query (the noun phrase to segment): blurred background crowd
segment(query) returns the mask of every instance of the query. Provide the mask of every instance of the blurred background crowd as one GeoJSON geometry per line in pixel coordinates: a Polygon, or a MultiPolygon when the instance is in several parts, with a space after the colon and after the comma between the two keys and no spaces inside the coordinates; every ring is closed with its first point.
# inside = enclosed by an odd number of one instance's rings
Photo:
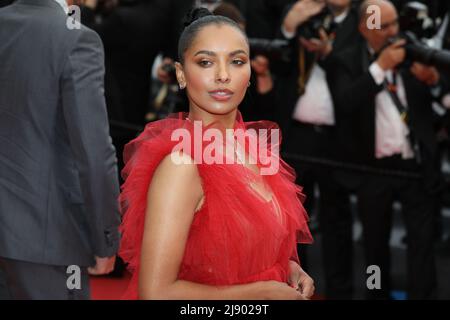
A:
{"type": "MultiPolygon", "coordinates": [[[[176,81],[174,63],[177,59],[177,40],[182,29],[183,16],[194,6],[204,6],[216,14],[226,16],[239,23],[249,37],[252,60],[251,86],[240,108],[245,121],[270,120],[277,122],[283,133],[282,152],[285,160],[295,168],[307,198],[305,204],[311,218],[310,226],[316,239],[315,244],[299,248],[303,268],[316,280],[318,294],[328,299],[450,298],[450,85],[450,55],[445,50],[450,49],[450,2],[445,0],[413,1],[392,1],[395,9],[380,1],[380,27],[369,29],[371,1],[332,0],[86,0],[73,2],[81,7],[81,22],[100,34],[105,50],[105,92],[113,140],[121,167],[123,146],[141,132],[146,123],[164,118],[170,113],[188,110],[185,92],[180,90],[176,81]],[[381,290],[369,290],[366,285],[369,265],[379,266],[381,271],[381,290]]],[[[0,7],[10,4],[13,0],[0,0],[0,7]]],[[[115,273],[121,275],[123,268],[119,261],[115,273]]]]}

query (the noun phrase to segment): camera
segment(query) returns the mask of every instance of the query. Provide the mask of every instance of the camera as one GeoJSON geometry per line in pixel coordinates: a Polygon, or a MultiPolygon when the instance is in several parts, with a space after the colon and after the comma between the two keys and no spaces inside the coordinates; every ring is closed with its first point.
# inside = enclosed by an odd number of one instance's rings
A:
{"type": "Polygon", "coordinates": [[[428,39],[433,37],[436,33],[437,29],[433,20],[429,16],[428,7],[424,4],[416,1],[405,4],[402,8],[399,15],[399,22],[401,30],[406,30],[413,33],[418,39],[428,39]]]}
{"type": "Polygon", "coordinates": [[[337,25],[334,21],[334,17],[329,7],[325,6],[318,14],[312,17],[304,24],[298,27],[297,32],[298,36],[303,37],[306,39],[316,38],[319,39],[320,37],[319,31],[322,29],[329,35],[336,31],[337,25]]]}
{"type": "Polygon", "coordinates": [[[252,56],[260,55],[264,55],[266,57],[270,60],[276,60],[289,61],[291,53],[291,48],[288,40],[274,39],[274,40],[258,38],[249,38],[250,51],[252,56]]]}
{"type": "MultiPolygon", "coordinates": [[[[406,54],[406,58],[404,64],[407,66],[411,65],[414,62],[419,62],[428,65],[433,66],[450,74],[450,51],[446,50],[439,50],[428,46],[419,40],[417,38],[412,32],[406,31],[401,34],[400,38],[406,39],[407,42],[405,46],[406,54]]],[[[396,40],[392,38],[391,43],[396,40]]]]}
{"type": "Polygon", "coordinates": [[[405,51],[406,49],[406,58],[403,64],[404,67],[408,67],[414,62],[419,62],[428,65],[434,66],[450,74],[450,51],[444,50],[439,50],[431,47],[426,44],[427,39],[432,38],[436,33],[436,27],[433,21],[428,14],[428,8],[426,5],[419,2],[410,2],[405,4],[400,12],[399,18],[400,28],[401,31],[398,37],[393,38],[389,40],[387,45],[391,44],[400,38],[406,40],[405,51]]]}

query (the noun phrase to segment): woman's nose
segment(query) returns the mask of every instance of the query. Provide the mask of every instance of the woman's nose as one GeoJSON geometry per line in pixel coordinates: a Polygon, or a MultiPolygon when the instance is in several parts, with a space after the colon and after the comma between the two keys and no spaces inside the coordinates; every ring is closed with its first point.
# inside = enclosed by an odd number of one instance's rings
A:
{"type": "Polygon", "coordinates": [[[228,68],[225,64],[220,64],[218,67],[216,78],[216,80],[217,82],[226,83],[230,81],[230,76],[228,68]]]}

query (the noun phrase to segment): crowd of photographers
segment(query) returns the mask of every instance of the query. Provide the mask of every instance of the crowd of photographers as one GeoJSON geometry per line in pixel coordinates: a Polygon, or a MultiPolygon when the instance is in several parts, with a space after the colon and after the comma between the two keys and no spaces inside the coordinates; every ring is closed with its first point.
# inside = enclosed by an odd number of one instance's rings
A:
{"type": "MultiPolygon", "coordinates": [[[[389,242],[391,231],[393,201],[399,201],[406,231],[408,284],[408,297],[412,299],[436,298],[437,280],[434,245],[446,238],[441,212],[447,201],[449,188],[443,169],[446,157],[450,157],[449,131],[450,87],[447,80],[450,75],[450,56],[444,49],[450,49],[450,8],[445,0],[420,2],[372,0],[366,1],[338,0],[229,0],[225,1],[173,0],[87,0],[73,2],[81,7],[81,22],[99,33],[105,48],[105,90],[113,138],[120,158],[123,146],[141,130],[146,122],[164,118],[168,113],[187,110],[186,97],[179,91],[174,74],[177,40],[184,14],[193,6],[207,6],[212,12],[232,18],[248,33],[252,56],[252,85],[240,109],[246,121],[265,119],[276,121],[282,129],[284,145],[282,151],[287,161],[296,169],[299,183],[308,197],[305,204],[310,213],[316,212],[320,228],[327,298],[342,299],[351,298],[353,294],[352,230],[353,222],[350,195],[356,195],[358,217],[363,225],[363,240],[366,264],[379,266],[381,271],[381,290],[367,290],[367,298],[388,299],[391,286],[389,279],[390,261],[389,242]],[[321,196],[314,200],[317,189],[321,196]]],[[[300,247],[303,265],[308,268],[306,250],[300,247]]],[[[0,6],[10,4],[11,0],[0,0],[0,6]]]]}

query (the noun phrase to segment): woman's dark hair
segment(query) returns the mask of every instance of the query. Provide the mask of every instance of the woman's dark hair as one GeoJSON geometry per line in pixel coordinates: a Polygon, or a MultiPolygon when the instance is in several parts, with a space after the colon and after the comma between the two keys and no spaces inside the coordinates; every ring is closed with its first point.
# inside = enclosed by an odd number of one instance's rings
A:
{"type": "Polygon", "coordinates": [[[248,41],[244,31],[242,30],[236,22],[226,17],[212,14],[210,11],[205,8],[195,8],[190,11],[185,17],[184,22],[184,29],[180,36],[178,44],[178,57],[180,62],[184,64],[184,54],[190,46],[199,32],[205,27],[213,24],[218,25],[228,25],[234,27],[238,30],[241,31],[247,41],[248,41]]]}
{"type": "Polygon", "coordinates": [[[222,2],[211,12],[215,15],[218,15],[230,18],[232,20],[238,24],[239,25],[245,25],[246,21],[244,17],[238,8],[234,5],[230,3],[226,2],[222,2]]]}

